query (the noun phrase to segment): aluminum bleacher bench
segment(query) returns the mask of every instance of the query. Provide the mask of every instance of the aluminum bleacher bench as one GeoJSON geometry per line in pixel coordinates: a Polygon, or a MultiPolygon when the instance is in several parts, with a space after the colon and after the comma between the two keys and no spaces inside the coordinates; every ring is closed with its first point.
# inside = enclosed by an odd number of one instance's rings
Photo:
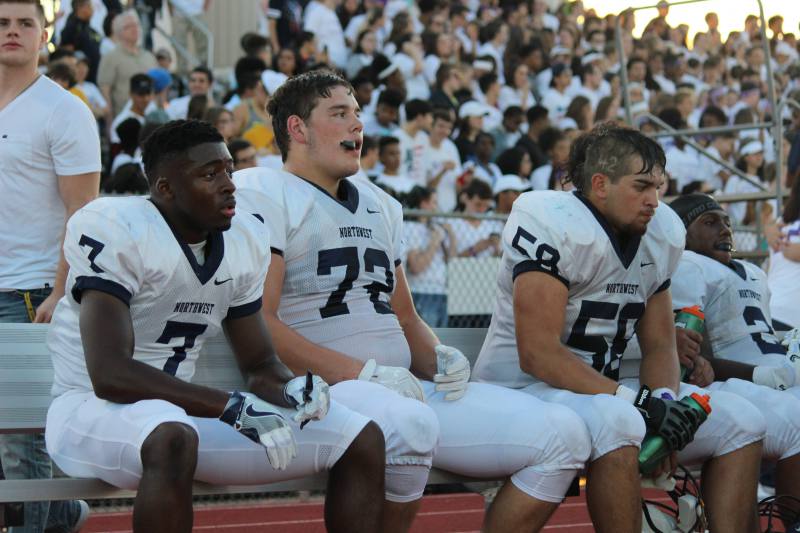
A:
{"type": "MultiPolygon", "coordinates": [[[[51,360],[45,342],[47,326],[36,324],[16,324],[0,323],[0,433],[34,433],[43,431],[48,406],[51,400],[50,391],[53,375],[51,360]]],[[[135,491],[119,489],[97,479],[58,478],[43,480],[0,480],[0,503],[70,499],[103,499],[135,497],[135,491]]],[[[197,364],[194,382],[224,390],[242,389],[244,384],[223,335],[207,342],[197,364]]],[[[262,493],[325,489],[327,475],[322,473],[301,479],[262,485],[219,486],[196,482],[194,488],[194,495],[262,493]]],[[[473,365],[482,345],[486,330],[477,328],[443,328],[434,330],[443,343],[459,348],[473,365]]],[[[428,481],[428,485],[468,482],[477,480],[433,468],[428,481]]],[[[638,367],[638,353],[624,357],[620,373],[624,377],[633,375],[638,367]]]]}
{"type": "MultiPolygon", "coordinates": [[[[47,408],[51,400],[50,391],[53,375],[51,360],[45,342],[47,326],[36,324],[12,324],[0,323],[0,433],[13,433],[42,432],[45,424],[47,408]]],[[[127,498],[135,496],[135,491],[119,489],[97,479],[58,478],[45,480],[0,480],[0,503],[52,500],[71,499],[100,499],[127,498]]],[[[244,389],[244,384],[223,335],[207,342],[197,364],[194,382],[224,390],[244,389]]],[[[194,495],[260,493],[324,489],[327,475],[321,474],[295,480],[263,485],[218,486],[197,482],[194,487],[194,495]]],[[[458,347],[474,362],[481,348],[485,333],[485,329],[441,329],[436,331],[443,343],[458,347]]],[[[429,476],[429,484],[446,484],[476,480],[434,469],[429,476]]]]}

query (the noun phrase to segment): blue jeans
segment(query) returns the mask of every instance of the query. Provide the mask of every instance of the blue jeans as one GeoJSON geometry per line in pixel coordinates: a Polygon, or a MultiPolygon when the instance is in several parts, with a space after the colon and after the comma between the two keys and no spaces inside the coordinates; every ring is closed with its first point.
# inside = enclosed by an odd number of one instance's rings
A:
{"type": "MultiPolygon", "coordinates": [[[[44,479],[52,477],[52,463],[46,451],[44,434],[1,434],[0,439],[0,461],[5,479],[44,479]]],[[[9,528],[11,533],[41,533],[46,530],[50,533],[70,532],[79,518],[80,508],[77,501],[54,501],[52,502],[33,502],[24,504],[24,527],[9,528]]],[[[30,323],[24,291],[13,292],[0,292],[0,322],[30,323]]],[[[26,291],[33,310],[51,293],[50,288],[26,291]]]]}
{"type": "Polygon", "coordinates": [[[447,327],[448,323],[447,306],[447,294],[442,294],[411,293],[418,314],[429,326],[434,328],[441,327],[447,327]]]}

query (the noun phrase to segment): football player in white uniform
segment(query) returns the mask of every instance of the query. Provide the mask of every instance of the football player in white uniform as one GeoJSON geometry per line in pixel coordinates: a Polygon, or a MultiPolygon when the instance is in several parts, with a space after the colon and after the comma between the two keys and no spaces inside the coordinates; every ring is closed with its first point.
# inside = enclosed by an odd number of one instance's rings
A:
{"type": "Polygon", "coordinates": [[[99,478],[121,488],[139,488],[132,514],[135,532],[189,532],[192,528],[192,480],[219,484],[257,484],[301,477],[322,470],[330,470],[325,516],[329,531],[379,531],[384,462],[382,433],[374,422],[329,399],[328,386],[319,376],[294,377],[275,355],[261,311],[264,278],[269,260],[269,236],[264,224],[248,213],[236,216],[231,158],[221,135],[205,122],[175,121],[152,133],[144,148],[144,162],[152,197],[103,198],[87,205],[69,220],[63,249],[70,268],[67,294],[57,305],[48,340],[55,371],[54,400],[47,414],[46,448],[60,468],[73,477],[99,478]],[[250,392],[227,392],[190,383],[204,341],[224,328],[250,392]]]}
{"type": "Polygon", "coordinates": [[[686,248],[672,282],[673,306],[675,310],[698,305],[705,313],[705,335],[683,328],[676,328],[678,353],[684,366],[694,369],[696,363],[710,360],[712,369],[699,384],[713,391],[723,390],[743,396],[761,410],[768,426],[763,451],[766,459],[776,461],[775,476],[776,493],[800,497],[800,399],[800,369],[787,356],[786,349],[776,338],[770,324],[769,292],[765,272],[754,264],[732,259],[733,244],[730,217],[712,197],[701,193],[678,197],[670,205],[680,217],[687,229],[686,248]]]}
{"type": "Polygon", "coordinates": [[[290,368],[309,368],[332,384],[331,397],[374,419],[382,427],[387,443],[387,497],[393,522],[387,522],[385,532],[408,529],[424,487],[431,462],[435,466],[461,474],[485,478],[510,477],[487,512],[484,525],[486,531],[538,531],[561,500],[588,455],[588,434],[582,420],[572,411],[502,387],[469,383],[470,363],[458,349],[442,345],[415,312],[401,263],[403,254],[401,205],[373,185],[344,179],[357,171],[362,132],[358,106],[348,82],[331,72],[313,72],[290,79],[273,96],[269,109],[285,163],[283,171],[252,169],[235,174],[240,204],[245,205],[249,187],[268,192],[268,202],[252,208],[265,216],[272,237],[273,255],[265,286],[266,303],[264,312],[279,351],[290,368]],[[441,432],[435,455],[430,435],[431,425],[441,432]]]}
{"type": "MultiPolygon", "coordinates": [[[[737,396],[720,392],[711,399],[713,410],[702,426],[691,410],[674,400],[698,389],[680,383],[669,285],[684,245],[684,230],[676,214],[668,208],[658,209],[658,188],[664,180],[665,156],[659,145],[636,131],[603,124],[577,140],[570,155],[569,176],[577,192],[526,192],[515,202],[503,234],[504,255],[498,274],[498,293],[491,325],[474,371],[475,379],[519,389],[545,400],[568,405],[584,418],[592,437],[592,451],[588,466],[587,499],[596,531],[641,532],[640,481],[637,457],[646,430],[664,437],[683,463],[704,463],[703,485],[712,531],[751,531],[755,526],[756,486],[764,427],[763,417],[751,404],[737,396]],[[638,380],[619,383],[620,358],[634,331],[638,332],[643,353],[640,374],[642,389],[638,380]]],[[[671,468],[676,457],[670,457],[661,470],[671,468]]]]}

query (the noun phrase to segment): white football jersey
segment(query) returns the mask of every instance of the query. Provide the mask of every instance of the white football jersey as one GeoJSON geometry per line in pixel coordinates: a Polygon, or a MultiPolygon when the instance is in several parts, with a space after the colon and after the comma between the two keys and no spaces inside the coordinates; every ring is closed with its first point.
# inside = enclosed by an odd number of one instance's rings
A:
{"type": "Polygon", "coordinates": [[[752,263],[733,260],[729,266],[709,257],[686,250],[683,255],[673,280],[673,309],[678,309],[699,305],[705,313],[705,328],[715,357],[756,364],[762,354],[786,354],[785,349],[774,336],[769,307],[770,294],[765,272],[752,263]]]}
{"type": "Polygon", "coordinates": [[[99,198],[79,210],[68,222],[63,251],[69,266],[66,295],[61,299],[55,311],[48,337],[55,373],[53,394],[58,395],[70,389],[92,390],[81,342],[79,319],[82,294],[87,288],[115,295],[129,306],[135,337],[133,358],[187,381],[193,377],[196,361],[204,340],[219,334],[223,319],[246,316],[260,310],[264,281],[270,258],[268,233],[264,224],[248,213],[240,211],[233,219],[230,231],[210,233],[206,243],[208,248],[205,260],[201,266],[188,245],[179,239],[153,203],[143,197],[99,198]]]}
{"type": "Polygon", "coordinates": [[[612,379],[618,379],[620,360],[650,297],[660,291],[668,288],[685,243],[685,230],[678,216],[665,205],[658,208],[644,236],[630,238],[623,248],[603,216],[581,195],[571,192],[533,191],[521,195],[515,202],[503,232],[503,255],[497,278],[497,297],[490,327],[473,374],[478,380],[520,389],[539,380],[521,370],[517,350],[513,309],[513,282],[517,275],[531,271],[547,273],[564,283],[569,292],[561,341],[574,353],[599,372],[612,379]]]}
{"type": "Polygon", "coordinates": [[[402,219],[402,209],[399,203],[371,183],[340,181],[340,198],[335,198],[315,184],[285,171],[254,168],[234,173],[239,206],[264,216],[270,234],[272,251],[283,256],[285,263],[285,274],[278,314],[283,322],[312,342],[364,360],[375,358],[379,364],[410,367],[410,351],[399,323],[389,304],[395,286],[395,270],[404,254],[402,219]],[[255,199],[251,198],[250,188],[264,193],[255,199]]]}

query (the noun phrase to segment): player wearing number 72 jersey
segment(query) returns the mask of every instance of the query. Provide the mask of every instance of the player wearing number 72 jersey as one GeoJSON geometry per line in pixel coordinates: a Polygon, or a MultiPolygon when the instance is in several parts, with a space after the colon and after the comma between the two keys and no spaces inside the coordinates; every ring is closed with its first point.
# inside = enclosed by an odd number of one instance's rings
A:
{"type": "Polygon", "coordinates": [[[46,449],[62,470],[73,477],[99,478],[121,488],[139,488],[133,515],[135,532],[190,532],[192,523],[191,493],[193,479],[216,484],[257,484],[297,478],[322,470],[330,470],[325,524],[331,531],[378,531],[383,485],[383,439],[377,426],[365,417],[329,400],[328,385],[318,377],[294,377],[275,354],[261,314],[263,283],[269,262],[269,235],[263,223],[248,213],[236,214],[231,159],[220,133],[204,121],[175,121],[162,126],[150,136],[143,150],[152,197],[103,198],[90,203],[69,219],[63,252],[70,267],[67,293],[57,306],[48,340],[55,372],[54,400],[47,414],[46,449]],[[203,343],[224,329],[249,392],[225,391],[190,383],[203,343]]]}

